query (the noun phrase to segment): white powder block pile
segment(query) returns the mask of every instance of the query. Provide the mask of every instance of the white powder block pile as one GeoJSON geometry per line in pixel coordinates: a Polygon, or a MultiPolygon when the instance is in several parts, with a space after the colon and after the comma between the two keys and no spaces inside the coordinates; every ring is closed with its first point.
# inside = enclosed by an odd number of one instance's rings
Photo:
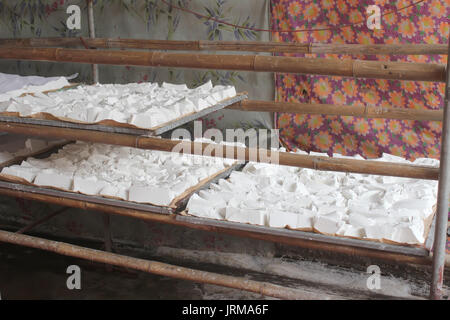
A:
{"type": "Polygon", "coordinates": [[[0,165],[16,158],[38,153],[47,149],[53,146],[60,144],[64,142],[64,140],[53,140],[43,139],[29,138],[25,136],[13,135],[6,134],[0,137],[0,165]]]}
{"type": "MultiPolygon", "coordinates": [[[[233,172],[227,180],[222,180],[191,198],[187,206],[188,213],[195,216],[280,228],[288,228],[341,236],[379,240],[386,240],[399,243],[420,244],[424,243],[424,222],[433,212],[433,207],[436,203],[437,181],[335,172],[315,171],[316,170],[249,162],[242,172],[233,172]]],[[[430,159],[417,159],[414,164],[438,165],[439,161],[430,159]]],[[[389,155],[384,155],[380,161],[409,162],[389,155]]],[[[315,153],[314,155],[326,156],[326,154],[315,153]]]]}
{"type": "Polygon", "coordinates": [[[32,95],[15,98],[1,111],[12,112],[18,112],[21,116],[25,117],[40,113],[47,113],[60,119],[84,123],[96,123],[106,120],[113,120],[119,123],[132,125],[139,128],[150,129],[184,116],[204,109],[216,104],[221,101],[236,96],[236,89],[232,86],[214,86],[210,81],[194,89],[190,89],[185,85],[179,85],[164,83],[160,86],[156,83],[104,84],[98,84],[91,86],[80,86],[70,90],[32,95]]]}
{"type": "Polygon", "coordinates": [[[21,96],[22,94],[43,92],[51,90],[56,90],[70,85],[66,77],[50,77],[28,76],[23,76],[12,74],[0,73],[0,102],[7,101],[12,98],[21,96]]]}
{"type": "Polygon", "coordinates": [[[79,142],[67,145],[49,157],[44,159],[29,158],[20,165],[14,165],[3,169],[1,173],[25,179],[28,182],[39,186],[56,188],[86,194],[117,198],[123,200],[141,203],[149,203],[162,206],[168,206],[178,196],[201,181],[232,165],[235,160],[139,149],[101,144],[79,142]]]}

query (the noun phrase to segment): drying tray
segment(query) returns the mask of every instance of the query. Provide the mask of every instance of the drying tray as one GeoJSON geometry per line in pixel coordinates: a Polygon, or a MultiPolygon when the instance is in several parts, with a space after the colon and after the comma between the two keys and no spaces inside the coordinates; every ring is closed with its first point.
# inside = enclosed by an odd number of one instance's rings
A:
{"type": "Polygon", "coordinates": [[[428,256],[434,241],[434,229],[436,217],[436,208],[434,205],[433,213],[424,220],[424,226],[425,232],[424,236],[425,240],[423,244],[413,244],[399,243],[391,241],[382,241],[375,239],[367,239],[319,233],[317,230],[304,230],[284,228],[279,228],[256,225],[209,218],[199,217],[190,214],[185,210],[181,211],[177,220],[189,222],[213,227],[218,226],[225,228],[236,229],[243,231],[254,231],[272,235],[277,235],[307,240],[312,240],[335,244],[340,244],[378,250],[422,256],[428,256]]]}
{"type": "MultiPolygon", "coordinates": [[[[424,245],[420,246],[415,246],[396,244],[392,244],[374,241],[326,235],[312,232],[268,227],[234,222],[197,217],[188,214],[185,210],[186,205],[190,197],[201,190],[209,188],[210,184],[215,183],[221,179],[225,179],[235,170],[239,171],[244,167],[245,163],[236,163],[231,166],[205,179],[184,192],[183,194],[176,198],[176,206],[170,207],[155,206],[150,204],[144,204],[96,196],[83,195],[83,194],[36,186],[15,181],[6,181],[0,177],[0,189],[10,190],[14,192],[19,192],[49,196],[60,199],[68,199],[91,203],[140,211],[150,213],[165,214],[180,213],[173,216],[176,221],[193,225],[200,225],[215,228],[225,229],[231,231],[235,230],[277,237],[290,238],[356,247],[403,254],[417,256],[429,256],[434,239],[434,234],[435,214],[429,224],[429,231],[424,245]]],[[[52,151],[46,151],[45,156],[57,149],[56,145],[52,151]]],[[[43,156],[44,152],[39,155],[43,156]]]]}
{"type": "Polygon", "coordinates": [[[264,233],[275,235],[291,235],[295,238],[319,241],[336,244],[342,244],[367,248],[371,248],[386,251],[409,254],[415,254],[409,251],[419,253],[415,255],[425,255],[421,253],[429,254],[434,241],[434,229],[436,216],[435,214],[436,210],[424,221],[425,227],[425,240],[423,244],[415,244],[399,243],[391,241],[385,242],[374,239],[367,239],[326,234],[320,233],[314,230],[308,231],[294,229],[270,227],[222,220],[193,216],[183,209],[180,220],[185,222],[185,218],[196,223],[211,226],[216,226],[219,221],[221,226],[233,226],[234,229],[244,230],[264,230],[264,233]]]}
{"type": "Polygon", "coordinates": [[[238,93],[236,96],[223,100],[216,104],[200,111],[188,114],[149,129],[142,129],[130,124],[119,123],[113,120],[105,120],[92,124],[83,123],[73,120],[65,118],[58,118],[52,115],[45,113],[41,113],[35,114],[29,117],[20,117],[17,112],[0,112],[0,121],[5,122],[11,122],[15,123],[48,126],[97,131],[112,133],[117,133],[137,135],[157,136],[174,129],[187,123],[227,107],[248,98],[247,93],[238,93]]]}
{"type": "Polygon", "coordinates": [[[335,235],[324,234],[313,230],[309,231],[285,228],[279,228],[256,225],[249,224],[194,216],[190,214],[185,210],[181,211],[178,220],[183,221],[187,221],[208,226],[217,226],[245,231],[255,231],[267,234],[284,236],[307,240],[312,240],[335,244],[340,244],[365,248],[422,256],[428,256],[434,241],[434,228],[436,216],[435,213],[435,208],[433,212],[424,222],[425,226],[425,240],[423,244],[411,244],[392,242],[384,242],[379,240],[350,237],[335,235]]]}
{"type": "MultiPolygon", "coordinates": [[[[423,246],[414,246],[399,244],[390,244],[381,242],[350,238],[326,235],[312,232],[268,227],[235,222],[198,217],[188,215],[184,212],[176,217],[177,221],[206,226],[232,230],[238,230],[246,232],[257,233],[275,236],[299,239],[341,245],[370,249],[416,256],[429,256],[430,250],[434,237],[434,232],[432,227],[423,246]]],[[[433,217],[433,221],[432,226],[434,223],[435,217],[433,217]]]]}
{"type": "MultiPolygon", "coordinates": [[[[239,231],[249,235],[258,234],[272,237],[288,238],[319,242],[327,244],[340,245],[381,251],[420,257],[424,257],[429,256],[430,251],[429,247],[414,247],[355,239],[330,236],[314,233],[294,230],[273,228],[212,219],[202,218],[186,215],[175,214],[171,216],[174,220],[187,227],[196,228],[195,226],[202,226],[209,227],[218,232],[221,230],[235,231],[239,231]]],[[[18,196],[22,193],[44,195],[60,200],[71,199],[88,203],[101,204],[105,206],[102,211],[114,213],[113,207],[119,207],[127,209],[136,210],[142,213],[155,214],[168,214],[173,212],[160,207],[143,204],[139,204],[94,196],[87,196],[75,193],[55,190],[2,181],[0,181],[0,193],[18,196]],[[2,192],[2,190],[8,190],[13,192],[2,192]],[[107,210],[109,206],[112,210],[107,210]]],[[[426,243],[432,243],[433,235],[431,231],[428,237],[426,243]]],[[[38,199],[37,200],[43,202],[53,202],[48,200],[38,199]]]]}
{"type": "Polygon", "coordinates": [[[50,187],[43,187],[37,186],[17,177],[3,174],[0,173],[0,187],[20,191],[46,195],[90,202],[126,208],[165,214],[171,214],[183,210],[192,194],[200,190],[208,188],[211,183],[214,183],[221,179],[226,178],[230,175],[232,171],[242,169],[243,163],[235,162],[234,164],[200,181],[195,185],[187,189],[182,193],[173,199],[171,203],[167,206],[160,206],[148,203],[138,203],[114,198],[90,195],[83,194],[50,187]]]}

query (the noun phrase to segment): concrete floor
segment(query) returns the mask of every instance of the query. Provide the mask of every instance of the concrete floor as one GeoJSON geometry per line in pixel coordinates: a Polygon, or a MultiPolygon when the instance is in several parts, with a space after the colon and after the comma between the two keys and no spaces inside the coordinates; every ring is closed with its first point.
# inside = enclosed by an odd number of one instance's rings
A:
{"type": "Polygon", "coordinates": [[[111,271],[107,270],[106,266],[88,261],[58,255],[43,251],[5,244],[0,244],[0,288],[1,298],[6,300],[23,299],[132,299],[140,300],[179,299],[193,299],[197,300],[210,299],[265,299],[259,295],[211,285],[198,284],[193,282],[174,279],[135,271],[115,268],[111,271]],[[65,272],[69,265],[78,265],[81,269],[81,290],[69,290],[66,285],[67,278],[71,276],[65,272]]]}
{"type": "MultiPolygon", "coordinates": [[[[111,231],[114,251],[121,254],[219,273],[223,273],[291,287],[318,294],[333,295],[340,299],[380,299],[397,298],[404,299],[427,298],[431,275],[429,267],[398,265],[358,256],[350,256],[328,251],[323,251],[278,244],[271,242],[233,236],[111,215],[111,231]],[[381,290],[372,291],[367,288],[367,267],[374,264],[379,265],[382,272],[381,290]]],[[[45,252],[0,243],[0,293],[4,299],[238,299],[259,299],[263,297],[245,292],[161,277],[120,269],[107,273],[105,266],[45,252]],[[73,264],[79,265],[82,270],[82,289],[78,291],[68,290],[66,286],[66,267],[73,264]]],[[[35,236],[66,242],[97,249],[102,249],[104,237],[103,226],[103,214],[84,210],[71,209],[32,230],[35,236]]],[[[5,197],[0,198],[0,229],[14,231],[60,208],[55,206],[5,197]]],[[[446,291],[450,285],[450,269],[445,274],[446,291]]]]}
{"type": "MultiPolygon", "coordinates": [[[[178,241],[152,241],[152,246],[143,247],[139,244],[134,244],[115,239],[113,244],[114,252],[125,255],[218,273],[222,273],[295,288],[320,295],[330,295],[338,299],[417,299],[426,298],[429,291],[430,269],[418,266],[396,265],[389,265],[361,257],[354,257],[288,246],[276,245],[274,250],[267,250],[265,242],[238,238],[229,238],[227,243],[241,246],[218,250],[217,246],[200,246],[209,238],[204,238],[208,233],[197,231],[187,234],[180,234],[185,239],[195,239],[178,245],[178,241]],[[381,289],[373,291],[367,289],[367,265],[378,264],[382,271],[381,289]],[[242,249],[259,248],[263,248],[256,252],[242,249]]],[[[185,281],[117,268],[108,272],[105,265],[54,254],[44,251],[0,243],[0,292],[2,299],[200,299],[271,299],[262,296],[237,290],[185,281]],[[68,290],[66,284],[68,276],[66,270],[69,265],[78,265],[82,271],[82,290],[68,290]]],[[[103,241],[92,239],[68,238],[46,231],[30,235],[103,250],[103,241]]],[[[446,270],[445,281],[446,296],[450,285],[450,270],[446,270]]],[[[0,224],[0,229],[13,231],[18,230],[21,224],[11,227],[0,224]]],[[[169,238],[178,230],[173,227],[162,233],[169,238]]],[[[115,222],[114,226],[123,226],[120,220],[115,222]]],[[[151,234],[158,235],[153,227],[151,234]]],[[[139,225],[132,225],[138,230],[139,225]]]]}
{"type": "MultiPolygon", "coordinates": [[[[44,251],[0,243],[0,293],[2,299],[125,299],[165,300],[167,299],[222,300],[272,299],[255,294],[237,290],[159,276],[115,267],[111,270],[104,265],[74,258],[58,255],[44,251]],[[70,275],[65,272],[69,265],[78,265],[81,269],[81,290],[68,290],[66,283],[70,275]]],[[[410,299],[425,298],[428,290],[426,281],[419,282],[384,275],[382,281],[383,290],[376,292],[371,292],[365,288],[367,276],[364,272],[337,267],[311,261],[291,262],[283,260],[252,257],[244,255],[215,254],[211,252],[166,248],[162,247],[158,251],[158,258],[146,256],[122,248],[120,253],[214,272],[234,275],[288,286],[312,292],[333,295],[339,299],[410,299]],[[205,262],[197,264],[200,259],[205,262]]],[[[90,247],[96,247],[89,243],[77,243],[90,247]]]]}

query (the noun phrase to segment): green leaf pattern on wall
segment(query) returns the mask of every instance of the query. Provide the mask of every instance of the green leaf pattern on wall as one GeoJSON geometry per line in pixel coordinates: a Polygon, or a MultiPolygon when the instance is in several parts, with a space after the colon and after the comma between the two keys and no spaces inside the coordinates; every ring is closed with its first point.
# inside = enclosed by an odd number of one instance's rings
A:
{"type": "Polygon", "coordinates": [[[204,25],[207,26],[207,40],[223,40],[223,32],[232,32],[237,40],[252,40],[256,39],[256,32],[254,31],[242,29],[207,19],[212,18],[236,25],[239,25],[247,27],[255,27],[255,23],[252,23],[249,15],[244,20],[239,17],[231,19],[238,10],[232,6],[228,6],[225,10],[225,5],[229,2],[226,0],[216,0],[213,6],[204,6],[205,16],[209,17],[208,18],[200,17],[198,19],[202,20],[204,25]]]}
{"type": "MultiPolygon", "coordinates": [[[[263,34],[226,25],[178,10],[171,5],[188,9],[209,17],[213,17],[233,24],[251,27],[268,27],[267,9],[269,0],[248,0],[244,1],[218,0],[151,0],[93,0],[96,31],[98,37],[144,38],[151,39],[186,40],[268,40],[268,34],[263,34]]],[[[0,0],[0,37],[7,38],[48,37],[88,37],[86,0],[0,0]],[[70,4],[78,5],[82,12],[82,30],[69,30],[66,26],[67,15],[66,10],[70,4]]],[[[210,80],[215,84],[228,85],[235,85],[238,91],[248,91],[253,98],[271,99],[273,95],[273,82],[270,74],[253,74],[237,71],[195,70],[189,69],[100,66],[100,81],[117,83],[147,81],[185,83],[192,87],[210,80]]],[[[80,73],[79,81],[91,82],[90,65],[70,64],[59,64],[25,61],[13,63],[0,62],[2,72],[48,75],[80,73]]],[[[270,117],[266,117],[266,122],[271,122],[270,117]]]]}
{"type": "Polygon", "coordinates": [[[40,36],[41,32],[40,24],[44,22],[47,15],[46,5],[40,0],[22,0],[18,1],[0,1],[0,18],[1,24],[9,29],[14,36],[18,36],[25,29],[29,30],[36,36],[40,36]]]}

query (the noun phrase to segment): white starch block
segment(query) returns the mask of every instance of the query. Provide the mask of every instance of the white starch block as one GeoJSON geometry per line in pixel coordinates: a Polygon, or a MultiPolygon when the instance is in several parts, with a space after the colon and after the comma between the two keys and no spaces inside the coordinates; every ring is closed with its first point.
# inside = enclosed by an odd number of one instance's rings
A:
{"type": "Polygon", "coordinates": [[[186,85],[184,84],[173,84],[164,82],[162,85],[162,88],[164,88],[179,91],[186,90],[188,89],[186,85]]]}
{"type": "Polygon", "coordinates": [[[387,225],[374,225],[370,226],[364,227],[364,230],[366,238],[371,239],[391,239],[393,234],[394,229],[393,226],[387,225]]]}
{"type": "Polygon", "coordinates": [[[222,93],[224,97],[224,99],[226,98],[230,98],[236,96],[236,90],[234,86],[226,86],[222,93]]]}
{"type": "Polygon", "coordinates": [[[205,92],[209,91],[214,88],[213,87],[212,82],[209,80],[208,82],[194,89],[197,92],[205,92]]]}
{"type": "Polygon", "coordinates": [[[317,216],[314,223],[314,229],[315,229],[321,233],[334,235],[339,229],[342,224],[342,222],[337,221],[333,219],[331,219],[325,216],[317,216]]]}
{"type": "Polygon", "coordinates": [[[152,117],[149,115],[144,114],[141,114],[137,115],[133,115],[130,120],[129,123],[138,127],[148,129],[152,127],[152,117]]]}
{"type": "Polygon", "coordinates": [[[168,206],[171,202],[174,197],[174,195],[170,189],[161,187],[150,186],[146,187],[133,186],[129,189],[128,200],[141,203],[150,203],[156,205],[164,206],[168,206]]]}
{"type": "Polygon", "coordinates": [[[127,200],[128,198],[128,191],[123,188],[120,188],[116,186],[109,184],[107,184],[103,189],[99,191],[99,195],[107,197],[116,198],[124,200],[127,200]]]}
{"type": "Polygon", "coordinates": [[[209,201],[203,199],[196,194],[194,194],[189,200],[187,207],[189,214],[200,217],[210,218],[217,219],[223,219],[223,218],[215,209],[210,206],[209,201]]]}
{"type": "Polygon", "coordinates": [[[60,189],[67,190],[71,190],[73,180],[72,175],[68,175],[53,173],[38,173],[34,181],[34,184],[41,186],[54,187],[60,189]]]}
{"type": "Polygon", "coordinates": [[[15,166],[7,167],[3,168],[1,172],[3,174],[5,174],[21,178],[31,183],[32,183],[36,176],[37,172],[37,170],[33,168],[24,167],[16,165],[15,166]]]}
{"type": "Polygon", "coordinates": [[[86,121],[92,123],[96,122],[96,119],[99,114],[102,110],[102,108],[98,107],[93,107],[89,108],[85,111],[87,112],[86,121]]]}
{"type": "Polygon", "coordinates": [[[180,101],[181,109],[182,110],[186,113],[195,111],[199,111],[204,109],[210,106],[210,105],[206,100],[199,97],[191,97],[188,99],[184,99],[180,101]]]}
{"type": "Polygon", "coordinates": [[[295,228],[298,229],[312,229],[313,227],[313,220],[314,214],[312,213],[308,213],[305,212],[297,214],[297,224],[295,228]]]}
{"type": "Polygon", "coordinates": [[[418,227],[417,229],[415,226],[398,226],[394,228],[394,229],[391,240],[401,243],[415,244],[419,243],[423,243],[425,240],[423,236],[423,232],[421,232],[418,227]]]}
{"type": "Polygon", "coordinates": [[[258,210],[242,209],[231,207],[227,207],[225,213],[226,220],[234,222],[246,223],[258,225],[265,225],[265,219],[266,215],[264,211],[258,210]]]}
{"type": "Polygon", "coordinates": [[[298,214],[294,213],[280,211],[276,210],[273,210],[269,213],[268,218],[268,223],[270,227],[284,228],[287,227],[296,228],[298,223],[298,214]]]}
{"type": "Polygon", "coordinates": [[[343,224],[340,228],[336,233],[338,235],[345,236],[349,237],[362,238],[365,236],[364,228],[360,227],[355,227],[349,224],[343,224]]]}
{"type": "Polygon", "coordinates": [[[91,195],[95,195],[99,194],[102,189],[107,185],[107,183],[103,181],[99,181],[95,178],[87,178],[79,177],[75,176],[73,180],[73,191],[75,192],[79,192],[83,194],[91,195]]]}

